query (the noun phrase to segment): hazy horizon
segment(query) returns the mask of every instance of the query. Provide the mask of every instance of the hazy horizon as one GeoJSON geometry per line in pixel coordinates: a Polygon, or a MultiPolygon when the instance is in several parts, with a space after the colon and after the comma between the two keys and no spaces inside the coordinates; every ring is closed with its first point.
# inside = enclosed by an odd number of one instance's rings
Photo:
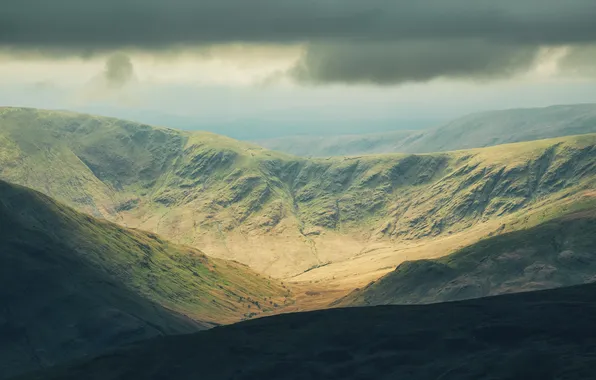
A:
{"type": "Polygon", "coordinates": [[[466,114],[488,110],[596,102],[596,23],[596,4],[583,0],[559,1],[507,0],[499,3],[425,0],[417,2],[346,1],[340,6],[330,0],[312,3],[259,0],[253,5],[234,0],[198,2],[153,0],[142,3],[109,1],[98,3],[69,0],[57,0],[49,7],[42,0],[9,3],[0,16],[0,104],[90,112],[179,128],[208,130],[247,140],[302,134],[325,135],[380,132],[436,126],[466,114]]]}

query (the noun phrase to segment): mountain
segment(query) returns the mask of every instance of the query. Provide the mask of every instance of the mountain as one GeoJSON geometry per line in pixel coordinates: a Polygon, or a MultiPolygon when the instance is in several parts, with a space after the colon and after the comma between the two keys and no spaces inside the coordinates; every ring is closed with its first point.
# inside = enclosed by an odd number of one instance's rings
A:
{"type": "Polygon", "coordinates": [[[87,379],[115,380],[135,378],[150,380],[165,379],[179,380],[192,379],[408,379],[592,379],[596,362],[596,337],[589,333],[596,321],[596,285],[585,285],[571,288],[502,296],[462,302],[415,306],[392,306],[340,309],[283,315],[250,321],[183,336],[159,338],[86,361],[27,377],[31,380],[54,380],[87,379]]]}
{"type": "MultiPolygon", "coordinates": [[[[153,107],[145,103],[146,107],[121,107],[105,104],[83,105],[69,109],[74,112],[114,117],[120,119],[134,120],[144,124],[168,126],[175,129],[208,131],[240,140],[268,139],[292,135],[299,131],[305,134],[323,133],[329,136],[350,133],[387,132],[405,128],[412,129],[421,129],[430,126],[437,125],[438,117],[414,115],[410,118],[381,114],[371,120],[371,113],[362,115],[358,113],[334,112],[329,109],[324,113],[308,112],[302,108],[288,107],[265,109],[261,106],[268,101],[259,96],[247,96],[244,100],[238,99],[231,101],[229,91],[215,95],[210,88],[209,94],[197,98],[197,89],[195,88],[187,94],[181,94],[179,88],[176,94],[171,96],[178,104],[182,101],[186,102],[188,110],[194,106],[194,113],[176,114],[176,111],[168,112],[155,109],[165,109],[163,90],[155,94],[153,107]],[[233,103],[244,104],[243,110],[235,106],[234,112],[230,113],[229,104],[233,103]],[[196,101],[201,101],[201,107],[196,107],[196,101]]],[[[20,102],[14,98],[15,91],[6,90],[14,95],[7,101],[12,104],[49,104],[52,109],[52,102],[33,102],[26,98],[20,102]]],[[[143,90],[143,99],[147,101],[148,92],[143,90]]]]}
{"type": "Polygon", "coordinates": [[[258,139],[252,140],[255,144],[271,150],[304,157],[323,157],[364,155],[390,153],[398,152],[403,153],[411,152],[410,147],[413,144],[425,134],[424,130],[401,130],[388,132],[363,134],[340,134],[332,136],[306,135],[286,136],[267,139],[258,139]]]}
{"type": "Polygon", "coordinates": [[[238,321],[247,315],[275,309],[274,302],[281,304],[289,293],[273,280],[257,275],[243,265],[205,257],[200,251],[171,244],[150,233],[125,229],[117,225],[82,214],[40,193],[0,181],[0,341],[0,379],[27,370],[45,367],[78,357],[97,354],[107,349],[160,335],[186,333],[210,327],[215,323],[238,321]]]}
{"type": "Polygon", "coordinates": [[[34,188],[77,208],[123,225],[159,233],[177,243],[198,247],[210,256],[239,261],[260,272],[280,278],[316,283],[320,280],[337,280],[344,289],[365,284],[407,260],[440,257],[502,230],[502,225],[517,225],[519,229],[564,214],[566,210],[581,207],[596,181],[596,135],[591,134],[446,153],[409,155],[401,154],[321,159],[306,159],[269,151],[260,147],[209,133],[177,131],[113,119],[69,113],[4,107],[0,112],[0,178],[34,188]],[[529,216],[534,217],[526,223],[513,223],[529,216]]]}
{"type": "Polygon", "coordinates": [[[570,214],[538,225],[532,228],[503,234],[479,242],[440,259],[404,262],[393,272],[361,289],[357,290],[335,303],[335,306],[355,306],[397,304],[433,303],[483,297],[507,293],[554,288],[587,283],[596,281],[596,207],[589,210],[570,214]]]}
{"type": "Polygon", "coordinates": [[[541,108],[493,111],[474,114],[460,118],[436,129],[391,132],[371,134],[326,136],[293,136],[270,139],[255,140],[255,143],[267,148],[301,156],[341,156],[398,152],[403,153],[425,153],[477,148],[509,143],[528,141],[596,132],[596,104],[581,104],[579,105],[566,105],[541,108]]]}

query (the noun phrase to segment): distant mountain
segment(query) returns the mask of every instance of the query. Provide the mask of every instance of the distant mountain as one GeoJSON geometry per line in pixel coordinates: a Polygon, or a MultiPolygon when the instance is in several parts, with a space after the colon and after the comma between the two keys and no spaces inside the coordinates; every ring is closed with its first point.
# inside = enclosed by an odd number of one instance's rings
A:
{"type": "Polygon", "coordinates": [[[486,112],[474,114],[458,119],[439,128],[420,131],[401,131],[373,134],[325,136],[300,136],[255,140],[256,143],[266,148],[302,156],[337,156],[388,153],[396,152],[403,153],[420,153],[439,152],[492,146],[502,144],[590,133],[596,133],[596,104],[581,104],[575,105],[554,106],[543,108],[503,110],[486,112]]]}
{"type": "Polygon", "coordinates": [[[269,151],[255,145],[204,132],[186,132],[93,116],[41,110],[5,108],[0,110],[0,178],[36,189],[79,209],[124,225],[158,233],[178,243],[197,247],[211,256],[239,261],[263,273],[281,278],[308,275],[306,281],[316,281],[315,276],[354,278],[353,273],[371,272],[393,267],[405,259],[436,257],[450,253],[460,244],[468,245],[491,233],[498,233],[501,226],[532,214],[545,218],[556,217],[583,201],[585,192],[596,187],[596,134],[591,134],[446,153],[412,155],[400,154],[324,159],[306,159],[269,151]],[[396,251],[423,245],[438,239],[450,240],[427,249],[421,249],[407,256],[396,251]]]}
{"type": "Polygon", "coordinates": [[[294,135],[298,131],[305,134],[313,134],[322,133],[328,136],[343,134],[374,132],[385,132],[406,129],[417,130],[438,124],[438,119],[415,116],[409,119],[401,117],[388,118],[385,114],[376,120],[370,120],[370,115],[359,118],[342,114],[324,115],[310,114],[298,109],[288,109],[278,110],[274,113],[252,112],[245,113],[235,108],[232,113],[226,111],[228,102],[227,96],[222,93],[219,100],[210,100],[217,105],[213,107],[203,104],[197,110],[195,115],[180,115],[173,113],[162,112],[151,109],[105,106],[93,106],[75,107],[72,111],[89,114],[100,115],[135,121],[141,123],[192,131],[206,131],[241,140],[267,139],[294,135]]]}
{"type": "Polygon", "coordinates": [[[43,372],[24,378],[30,380],[127,380],[133,378],[148,380],[243,379],[471,379],[571,379],[581,380],[593,378],[596,365],[596,335],[590,333],[596,321],[596,284],[577,287],[496,297],[470,301],[419,306],[393,306],[340,309],[283,315],[246,322],[189,335],[156,339],[63,368],[43,372]]]}
{"type": "Polygon", "coordinates": [[[410,152],[408,146],[422,136],[425,132],[421,131],[404,130],[402,131],[368,134],[363,134],[326,136],[308,135],[282,137],[269,139],[253,140],[254,143],[268,149],[304,157],[352,156],[359,155],[365,155],[400,152],[405,153],[410,152]]]}
{"type": "Polygon", "coordinates": [[[274,281],[257,275],[242,265],[208,258],[197,250],[169,244],[154,234],[131,230],[79,213],[40,193],[0,181],[0,378],[38,368],[43,368],[75,358],[97,354],[107,349],[156,336],[192,332],[212,326],[216,323],[241,320],[246,314],[275,309],[272,301],[282,303],[288,292],[274,281]]]}
{"type": "Polygon", "coordinates": [[[483,297],[501,294],[561,287],[596,282],[596,207],[589,210],[571,214],[541,224],[532,228],[504,234],[481,241],[443,258],[434,260],[409,261],[399,265],[395,271],[334,303],[335,306],[362,306],[396,304],[413,304],[441,302],[483,297]]]}

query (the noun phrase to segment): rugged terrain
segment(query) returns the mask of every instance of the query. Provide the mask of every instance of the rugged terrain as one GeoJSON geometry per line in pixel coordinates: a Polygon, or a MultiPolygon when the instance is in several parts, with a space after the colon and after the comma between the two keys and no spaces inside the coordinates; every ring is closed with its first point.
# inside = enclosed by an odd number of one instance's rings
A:
{"type": "MultiPolygon", "coordinates": [[[[340,306],[439,302],[592,282],[596,275],[596,267],[592,264],[596,215],[596,133],[442,153],[377,155],[308,159],[283,154],[210,133],[178,131],[114,119],[62,112],[0,107],[0,179],[31,187],[39,192],[0,181],[0,275],[0,332],[9,338],[0,343],[0,366],[7,375],[44,367],[146,338],[187,332],[266,315],[340,306]]],[[[213,377],[377,377],[412,374],[422,378],[474,377],[486,371],[505,377],[519,374],[486,367],[497,360],[511,360],[511,370],[517,371],[518,354],[514,345],[528,344],[524,351],[537,349],[538,361],[576,350],[588,347],[561,340],[562,330],[551,330],[548,320],[540,331],[528,330],[528,322],[541,311],[557,320],[563,294],[591,306],[592,286],[551,293],[424,307],[329,311],[318,314],[286,315],[190,336],[155,341],[147,348],[133,348],[83,364],[39,376],[116,378],[133,377],[195,376],[198,372],[213,377]],[[430,334],[430,348],[439,359],[431,366],[412,353],[419,334],[430,334]],[[488,341],[479,340],[476,325],[489,316],[488,341]],[[463,325],[449,313],[462,313],[462,308],[474,310],[463,325]],[[228,355],[235,365],[215,365],[217,355],[228,355]],[[383,342],[383,328],[394,338],[383,347],[369,342],[383,342]],[[277,343],[268,351],[260,351],[256,345],[270,343],[274,335],[277,343]],[[371,339],[355,348],[350,343],[366,341],[360,330],[372,331],[371,339]],[[293,371],[281,371],[284,363],[304,363],[293,371]],[[517,333],[504,343],[498,339],[510,329],[517,333]],[[331,320],[340,318],[336,330],[328,328],[331,320]],[[461,348],[459,365],[451,354],[461,348]],[[531,305],[527,311],[517,310],[524,301],[531,305]],[[511,307],[520,314],[504,316],[511,307]],[[463,367],[463,359],[479,365],[463,367]],[[436,326],[436,315],[446,320],[436,326]]],[[[585,364],[563,360],[555,369],[563,376],[585,364]]]]}
{"type": "Polygon", "coordinates": [[[337,306],[361,306],[368,305],[433,303],[483,297],[507,293],[562,287],[592,282],[596,281],[596,207],[589,210],[574,213],[549,221],[528,229],[507,233],[481,241],[440,259],[403,262],[395,271],[334,303],[337,306]]]}
{"type": "Polygon", "coordinates": [[[92,360],[37,374],[26,378],[50,380],[89,379],[111,380],[136,378],[151,379],[342,379],[593,379],[596,362],[596,336],[589,333],[596,321],[596,285],[585,285],[578,287],[502,296],[478,300],[418,306],[391,306],[339,309],[277,316],[250,321],[184,336],[157,339],[104,355],[92,360]]]}
{"type": "Polygon", "coordinates": [[[371,154],[399,152],[404,153],[424,153],[476,148],[519,142],[596,132],[596,104],[591,104],[554,106],[543,108],[503,110],[478,113],[460,118],[440,127],[422,131],[418,130],[356,135],[320,136],[292,136],[254,141],[259,145],[271,149],[301,156],[337,156],[371,154]]]}
{"type": "Polygon", "coordinates": [[[0,181],[0,356],[0,378],[28,370],[45,367],[77,357],[97,354],[107,349],[160,335],[186,333],[210,327],[217,323],[232,322],[275,309],[290,301],[290,293],[274,280],[258,275],[243,265],[207,257],[196,249],[173,245],[150,233],[130,230],[80,213],[40,193],[0,181]]]}
{"type": "Polygon", "coordinates": [[[0,177],[44,192],[79,209],[128,226],[158,233],[176,242],[198,247],[210,256],[236,260],[268,275],[309,283],[337,280],[340,287],[353,288],[387,272],[405,260],[440,257],[512,226],[519,228],[558,216],[571,207],[581,207],[596,178],[596,135],[591,134],[446,153],[410,155],[388,155],[319,159],[304,159],[273,152],[248,144],[209,133],[182,132],[113,119],[68,113],[27,109],[4,108],[0,112],[0,177]],[[527,223],[518,220],[531,216],[527,223]]]}

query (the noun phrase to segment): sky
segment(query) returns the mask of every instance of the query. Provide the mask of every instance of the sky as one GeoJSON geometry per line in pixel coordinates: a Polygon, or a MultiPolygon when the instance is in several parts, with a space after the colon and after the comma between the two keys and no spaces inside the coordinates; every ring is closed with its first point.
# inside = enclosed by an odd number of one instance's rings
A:
{"type": "Polygon", "coordinates": [[[596,103],[596,3],[592,0],[414,0],[101,0],[2,0],[0,15],[0,105],[64,109],[108,115],[179,128],[209,130],[248,140],[299,134],[319,134],[360,133],[432,127],[468,113],[494,109],[549,106],[553,104],[596,103]]]}

